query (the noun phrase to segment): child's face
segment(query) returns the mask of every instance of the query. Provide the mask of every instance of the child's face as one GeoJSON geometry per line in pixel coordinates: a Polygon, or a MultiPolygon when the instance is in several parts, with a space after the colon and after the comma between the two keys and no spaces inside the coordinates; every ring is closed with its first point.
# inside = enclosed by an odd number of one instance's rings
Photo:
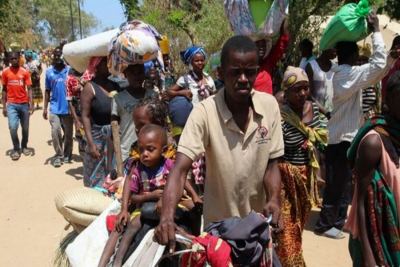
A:
{"type": "Polygon", "coordinates": [[[151,88],[152,90],[153,86],[153,82],[150,80],[145,80],[144,83],[144,88],[151,88]]]}
{"type": "Polygon", "coordinates": [[[149,132],[147,133],[143,133],[139,135],[138,140],[138,147],[140,158],[141,163],[147,167],[153,170],[158,170],[160,163],[160,161],[164,151],[164,147],[161,143],[161,136],[156,132],[149,132]]]}
{"type": "Polygon", "coordinates": [[[146,106],[142,106],[140,107],[135,109],[133,113],[133,121],[135,125],[135,131],[137,135],[138,135],[141,129],[146,125],[151,124],[153,123],[151,114],[148,111],[146,106]]]}
{"type": "Polygon", "coordinates": [[[143,64],[138,64],[134,65],[130,65],[124,72],[124,74],[129,84],[132,89],[138,89],[142,88],[143,83],[145,79],[145,69],[143,64]]]}

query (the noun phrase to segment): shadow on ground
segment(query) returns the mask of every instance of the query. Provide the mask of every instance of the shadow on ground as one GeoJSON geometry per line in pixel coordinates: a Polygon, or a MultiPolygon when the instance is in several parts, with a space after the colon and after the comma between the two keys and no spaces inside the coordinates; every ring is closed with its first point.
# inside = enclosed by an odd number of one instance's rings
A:
{"type": "Polygon", "coordinates": [[[65,173],[70,176],[74,177],[77,180],[82,180],[83,178],[83,166],[78,166],[80,167],[68,169],[65,173]]]}
{"type": "MultiPolygon", "coordinates": [[[[30,155],[27,156],[34,156],[36,155],[35,150],[34,148],[30,147],[29,147],[26,149],[30,151],[30,155]]],[[[10,149],[6,151],[5,155],[7,156],[11,156],[11,154],[14,150],[12,149],[10,149]]],[[[21,156],[26,156],[22,154],[21,154],[21,156]]]]}
{"type": "Polygon", "coordinates": [[[305,230],[308,231],[314,232],[314,229],[319,216],[320,210],[321,209],[313,209],[311,212],[308,220],[305,227],[305,230]]]}

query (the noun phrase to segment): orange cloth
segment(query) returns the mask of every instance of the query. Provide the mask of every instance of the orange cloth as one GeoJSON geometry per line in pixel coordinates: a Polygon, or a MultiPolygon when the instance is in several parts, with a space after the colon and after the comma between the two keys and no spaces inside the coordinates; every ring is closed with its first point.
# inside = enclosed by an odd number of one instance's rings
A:
{"type": "Polygon", "coordinates": [[[4,70],[2,74],[2,82],[3,86],[7,86],[7,103],[15,103],[19,104],[24,103],[28,103],[29,101],[28,95],[27,93],[26,86],[31,86],[32,84],[30,72],[25,69],[20,67],[18,68],[9,67],[4,70]]]}
{"type": "MultiPolygon", "coordinates": [[[[399,221],[400,219],[400,169],[397,169],[384,147],[384,146],[381,140],[382,149],[382,153],[381,160],[379,167],[380,171],[385,178],[388,184],[391,188],[395,199],[399,216],[399,221]]],[[[354,239],[359,237],[358,217],[357,214],[357,206],[358,191],[356,186],[353,198],[351,209],[347,220],[344,228],[350,231],[354,239]]],[[[380,138],[379,134],[375,130],[371,130],[368,134],[365,135],[363,139],[370,135],[376,135],[380,138]]]]}

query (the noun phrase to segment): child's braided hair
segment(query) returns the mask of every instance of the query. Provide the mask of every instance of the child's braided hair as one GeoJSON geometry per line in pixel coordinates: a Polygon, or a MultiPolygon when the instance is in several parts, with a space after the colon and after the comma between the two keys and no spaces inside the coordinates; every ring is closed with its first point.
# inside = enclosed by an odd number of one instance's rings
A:
{"type": "Polygon", "coordinates": [[[135,109],[142,107],[146,107],[147,110],[152,117],[152,122],[163,127],[167,127],[167,103],[162,102],[157,96],[152,96],[141,99],[139,102],[136,106],[135,109]]]}

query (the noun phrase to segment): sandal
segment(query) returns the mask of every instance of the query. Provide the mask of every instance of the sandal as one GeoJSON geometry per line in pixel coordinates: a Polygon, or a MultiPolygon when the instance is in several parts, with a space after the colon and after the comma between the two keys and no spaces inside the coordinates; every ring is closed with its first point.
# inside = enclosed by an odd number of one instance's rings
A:
{"type": "Polygon", "coordinates": [[[341,239],[345,238],[345,234],[344,236],[343,232],[336,228],[333,227],[327,231],[323,233],[319,233],[315,231],[314,233],[317,235],[326,237],[334,239],[341,239]]]}
{"type": "Polygon", "coordinates": [[[12,160],[16,161],[17,160],[20,158],[20,153],[18,151],[14,150],[11,154],[10,156],[12,160]]]}

